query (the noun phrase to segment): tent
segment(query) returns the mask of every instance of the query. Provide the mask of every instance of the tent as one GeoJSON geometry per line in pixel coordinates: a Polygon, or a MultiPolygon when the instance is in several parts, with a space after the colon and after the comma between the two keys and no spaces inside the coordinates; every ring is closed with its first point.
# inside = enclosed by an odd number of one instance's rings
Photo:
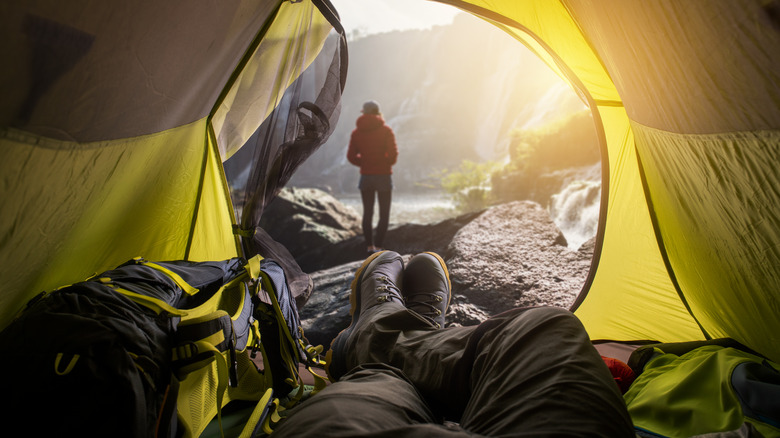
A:
{"type": "MultiPolygon", "coordinates": [[[[346,81],[346,41],[335,11],[327,0],[190,2],[141,0],[130,3],[36,1],[3,3],[0,135],[3,213],[0,217],[0,326],[5,326],[31,296],[80,280],[139,255],[154,260],[215,260],[260,252],[263,246],[253,232],[265,205],[287,181],[297,165],[326,140],[339,112],[338,100],[346,81]]],[[[601,144],[603,189],[597,245],[590,274],[573,308],[594,340],[675,342],[730,337],[776,362],[780,360],[780,174],[777,169],[780,144],[780,4],[770,0],[625,1],[621,0],[439,0],[489,21],[529,47],[574,88],[591,109],[601,144]]]]}

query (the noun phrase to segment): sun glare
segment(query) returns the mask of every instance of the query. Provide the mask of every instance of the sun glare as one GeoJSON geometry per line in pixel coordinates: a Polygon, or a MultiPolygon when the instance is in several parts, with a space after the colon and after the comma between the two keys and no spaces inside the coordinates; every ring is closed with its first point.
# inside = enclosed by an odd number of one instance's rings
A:
{"type": "Polygon", "coordinates": [[[425,29],[433,26],[450,24],[455,16],[462,12],[451,6],[425,0],[331,0],[339,14],[343,25],[348,34],[356,33],[364,35],[387,32],[396,30],[425,29]]]}

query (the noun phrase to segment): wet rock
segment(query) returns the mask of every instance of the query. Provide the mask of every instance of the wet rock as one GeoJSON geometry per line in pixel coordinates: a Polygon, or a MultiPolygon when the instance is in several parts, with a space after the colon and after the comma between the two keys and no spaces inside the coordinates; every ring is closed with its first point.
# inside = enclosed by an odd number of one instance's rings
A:
{"type": "Polygon", "coordinates": [[[284,188],[279,194],[264,210],[260,225],[273,239],[282,244],[294,255],[303,254],[315,248],[319,248],[343,241],[355,236],[360,232],[361,216],[352,208],[343,204],[334,197],[321,190],[309,188],[284,188]]]}

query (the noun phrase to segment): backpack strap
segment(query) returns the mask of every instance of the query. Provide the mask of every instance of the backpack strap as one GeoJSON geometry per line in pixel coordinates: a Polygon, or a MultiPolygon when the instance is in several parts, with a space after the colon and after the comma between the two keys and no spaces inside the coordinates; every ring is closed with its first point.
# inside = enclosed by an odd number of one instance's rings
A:
{"type": "Polygon", "coordinates": [[[278,406],[273,396],[273,389],[269,387],[256,405],[252,413],[248,419],[239,437],[240,438],[251,438],[259,436],[263,433],[270,434],[272,430],[271,417],[277,418],[278,414],[274,415],[278,406]]]}
{"type": "Polygon", "coordinates": [[[283,395],[291,390],[298,390],[289,397],[286,407],[290,407],[300,401],[304,394],[304,385],[298,370],[298,363],[304,363],[314,379],[315,385],[311,395],[323,389],[327,384],[326,379],[313,371],[312,366],[323,366],[323,362],[319,359],[323,346],[313,347],[306,342],[299,318],[296,304],[288,286],[283,269],[278,263],[270,259],[262,259],[260,269],[260,285],[263,290],[254,297],[255,303],[254,316],[259,322],[261,332],[268,347],[279,353],[281,357],[264,358],[266,369],[271,371],[274,389],[283,395]]]}

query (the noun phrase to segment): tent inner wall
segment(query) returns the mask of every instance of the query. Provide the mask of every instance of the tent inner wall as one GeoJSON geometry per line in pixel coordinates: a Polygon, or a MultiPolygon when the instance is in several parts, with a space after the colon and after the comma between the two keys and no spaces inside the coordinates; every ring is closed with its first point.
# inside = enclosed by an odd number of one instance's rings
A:
{"type": "Polygon", "coordinates": [[[680,298],[710,337],[732,337],[774,360],[780,356],[777,339],[778,325],[778,231],[780,227],[776,170],[780,116],[780,40],[776,19],[758,0],[668,2],[664,1],[628,3],[617,0],[609,0],[598,10],[588,1],[568,0],[567,5],[605,65],[623,99],[636,140],[637,155],[641,162],[645,189],[655,222],[655,232],[669,271],[669,278],[677,280],[680,298]]]}
{"type": "Polygon", "coordinates": [[[767,131],[712,135],[684,135],[670,133],[634,124],[634,128],[647,182],[663,243],[673,271],[694,315],[712,337],[731,337],[776,361],[780,360],[780,302],[778,293],[780,257],[780,180],[776,167],[780,159],[780,131],[767,131]]]}
{"type": "MultiPolygon", "coordinates": [[[[3,131],[0,143],[4,156],[1,165],[7,182],[3,187],[4,208],[0,220],[0,235],[4,236],[0,262],[0,278],[4,278],[4,290],[0,297],[0,319],[5,325],[27,300],[38,293],[83,280],[92,275],[114,267],[136,256],[157,260],[181,259],[185,257],[195,214],[199,207],[204,214],[228,207],[225,200],[210,199],[211,205],[199,205],[198,193],[206,149],[204,138],[206,119],[162,133],[122,140],[86,144],[45,139],[11,130],[3,131]]],[[[200,245],[216,248],[211,255],[227,258],[236,253],[217,241],[219,234],[201,235],[200,245]]],[[[212,218],[215,227],[230,230],[230,222],[219,224],[212,218]]]]}
{"type": "Polygon", "coordinates": [[[592,339],[603,339],[628,341],[643,340],[656,340],[662,342],[703,339],[703,334],[682,303],[670,278],[658,247],[641,182],[634,143],[634,136],[623,108],[606,107],[599,110],[604,121],[609,149],[610,179],[606,223],[598,269],[589,290],[584,291],[575,313],[583,322],[592,339]]]}

